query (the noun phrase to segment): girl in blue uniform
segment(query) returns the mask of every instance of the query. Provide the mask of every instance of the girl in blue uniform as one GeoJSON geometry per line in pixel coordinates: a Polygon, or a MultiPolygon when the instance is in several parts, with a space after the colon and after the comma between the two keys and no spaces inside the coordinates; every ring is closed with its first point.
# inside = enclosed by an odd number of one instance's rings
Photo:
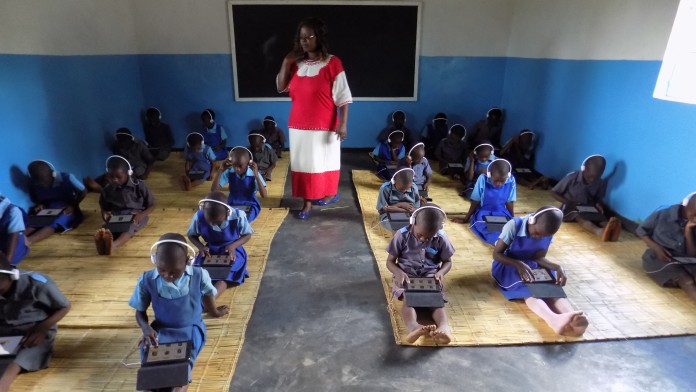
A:
{"type": "Polygon", "coordinates": [[[499,231],[489,232],[484,217],[489,216],[502,216],[512,219],[514,215],[514,202],[516,198],[516,185],[515,180],[511,173],[512,168],[509,162],[503,159],[495,159],[486,169],[486,175],[479,176],[470,197],[471,201],[469,210],[466,217],[452,220],[459,223],[465,223],[470,222],[470,228],[477,236],[490,245],[495,245],[500,233],[499,231]]]}
{"type": "Polygon", "coordinates": [[[493,252],[492,274],[500,291],[508,300],[523,299],[530,310],[542,318],[556,333],[568,336],[582,336],[588,325],[588,321],[581,311],[575,310],[566,298],[552,298],[542,299],[533,297],[525,283],[533,281],[532,269],[539,268],[544,268],[551,271],[559,285],[564,286],[567,279],[561,266],[546,259],[546,255],[554,234],[559,230],[564,215],[560,209],[550,206],[545,206],[534,213],[524,217],[513,218],[505,225],[493,252]]]}
{"type": "MultiPolygon", "coordinates": [[[[206,328],[201,315],[201,308],[213,317],[220,317],[230,312],[227,306],[216,306],[215,300],[216,290],[211,281],[208,272],[192,265],[196,252],[185,240],[182,235],[174,233],[166,233],[151,248],[151,259],[156,269],[145,272],[139,279],[128,305],[135,309],[136,321],[144,334],[141,343],[141,359],[143,359],[146,346],[151,345],[156,347],[161,343],[171,343],[185,341],[192,341],[191,361],[189,368],[189,383],[191,369],[206,341],[206,328]],[[150,325],[146,311],[151,304],[153,309],[155,319],[150,325]]],[[[186,385],[174,390],[186,390],[186,385]]]]}
{"type": "Polygon", "coordinates": [[[392,176],[394,172],[399,160],[405,158],[406,154],[404,143],[404,132],[400,130],[395,130],[388,134],[387,139],[376,146],[372,153],[373,158],[375,159],[378,165],[377,169],[377,173],[379,177],[385,180],[389,180],[392,176]]]}
{"type": "Polygon", "coordinates": [[[211,175],[213,162],[217,159],[211,147],[205,144],[203,135],[197,132],[192,132],[187,137],[187,144],[184,150],[185,164],[185,172],[182,176],[183,188],[187,191],[204,183],[211,175]],[[191,172],[202,172],[202,178],[191,179],[191,172]]]}
{"type": "Polygon", "coordinates": [[[205,143],[213,149],[217,160],[225,160],[227,157],[226,142],[227,144],[227,135],[223,126],[215,121],[215,112],[211,109],[205,109],[201,114],[201,119],[203,127],[202,132],[205,143]]]}
{"type": "Polygon", "coordinates": [[[199,202],[199,210],[193,216],[187,235],[192,244],[199,250],[194,265],[200,265],[204,258],[214,255],[229,255],[232,262],[228,276],[223,280],[214,281],[218,297],[229,287],[240,286],[249,275],[246,268],[248,257],[243,245],[249,241],[253,232],[244,212],[227,205],[224,193],[218,191],[209,193],[205,198],[199,202]],[[201,242],[200,237],[204,240],[205,244],[201,242]]]}
{"type": "Polygon", "coordinates": [[[30,178],[29,189],[31,199],[34,203],[33,212],[38,213],[43,209],[65,209],[49,225],[28,227],[26,231],[27,236],[26,240],[27,246],[46,238],[58,231],[67,231],[75,228],[82,222],[83,218],[79,205],[87,193],[83,184],[72,174],[63,172],[57,172],[51,163],[41,160],[37,160],[30,163],[28,167],[30,178]]]}
{"type": "Polygon", "coordinates": [[[250,211],[247,213],[249,222],[252,222],[258,215],[260,211],[260,202],[255,193],[260,193],[261,197],[265,198],[267,194],[266,185],[258,170],[258,166],[253,162],[252,153],[247,148],[240,146],[236,146],[230,152],[229,157],[224,163],[224,170],[218,170],[213,182],[211,191],[219,191],[224,187],[229,186],[229,194],[227,202],[230,206],[250,206],[250,211]]]}
{"type": "Polygon", "coordinates": [[[12,265],[17,265],[28,254],[29,249],[25,241],[25,225],[27,218],[25,211],[13,204],[4,196],[0,195],[0,253],[3,253],[12,265]]]}

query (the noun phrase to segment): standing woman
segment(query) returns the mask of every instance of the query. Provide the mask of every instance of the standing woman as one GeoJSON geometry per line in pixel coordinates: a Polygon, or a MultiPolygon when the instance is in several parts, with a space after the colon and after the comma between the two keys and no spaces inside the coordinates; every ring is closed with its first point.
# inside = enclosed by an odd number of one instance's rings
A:
{"type": "Polygon", "coordinates": [[[324,22],[317,18],[307,18],[300,22],[297,29],[293,49],[284,59],[276,81],[279,92],[289,92],[292,102],[289,120],[290,155],[293,197],[300,197],[304,199],[304,205],[297,217],[301,219],[308,218],[313,204],[318,205],[327,205],[338,201],[340,197],[337,191],[340,173],[341,141],[346,139],[347,131],[348,104],[353,102],[341,61],[336,56],[328,54],[327,28],[324,22]]]}

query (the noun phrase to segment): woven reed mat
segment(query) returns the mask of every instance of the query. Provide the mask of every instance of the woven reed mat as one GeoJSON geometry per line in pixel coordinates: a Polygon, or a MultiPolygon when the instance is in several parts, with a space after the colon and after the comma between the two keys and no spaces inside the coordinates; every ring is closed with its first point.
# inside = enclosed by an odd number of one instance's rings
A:
{"type": "MultiPolygon", "coordinates": [[[[81,391],[134,390],[137,367],[126,368],[120,363],[127,357],[126,362],[139,362],[139,354],[132,351],[142,333],[135,322],[134,311],[126,305],[142,272],[153,268],[149,254],[150,247],[165,231],[185,234],[199,200],[208,190],[184,192],[177,186],[173,188],[163,177],[154,172],[149,183],[159,206],[150,216],[150,221],[145,228],[110,256],[97,256],[92,235],[101,224],[96,194],[90,194],[82,204],[86,217],[85,222],[75,230],[51,237],[32,246],[30,254],[20,265],[23,269],[44,272],[53,278],[72,303],[71,312],[60,322],[53,362],[48,370],[21,375],[13,385],[13,390],[32,391],[77,390],[81,391]]],[[[188,390],[201,391],[228,390],[260,284],[272,239],[288,212],[280,208],[262,208],[261,213],[252,224],[254,231],[251,239],[245,246],[249,256],[248,269],[250,276],[242,286],[229,289],[217,300],[218,305],[228,305],[231,313],[219,319],[205,318],[208,331],[207,342],[197,360],[192,377],[193,383],[188,390]]],[[[166,171],[171,159],[164,164],[157,164],[166,171]]]]}
{"type": "MultiPolygon", "coordinates": [[[[527,309],[523,302],[506,301],[495,285],[490,273],[492,258],[492,247],[479,240],[467,226],[448,221],[445,230],[456,250],[451,271],[446,276],[446,290],[449,302],[445,305],[453,332],[452,346],[483,345],[506,345],[601,340],[696,334],[696,306],[681,290],[660,288],[642,272],[640,259],[645,247],[642,241],[629,232],[623,232],[618,243],[603,243],[574,224],[564,224],[554,238],[548,257],[564,266],[569,279],[565,289],[571,303],[588,315],[591,324],[582,339],[567,338],[555,334],[544,321],[527,309]]],[[[387,245],[393,235],[381,227],[376,207],[378,188],[384,182],[368,171],[354,170],[352,175],[363,216],[363,221],[370,246],[378,265],[397,344],[408,345],[405,341],[406,330],[400,315],[401,301],[391,299],[391,273],[386,269],[387,245]]],[[[437,174],[429,192],[434,202],[448,212],[467,211],[470,203],[458,195],[458,185],[437,174]]],[[[518,187],[517,213],[532,211],[545,204],[554,204],[547,191],[534,190],[518,187]]],[[[428,338],[421,338],[415,345],[434,346],[435,342],[428,338]]]]}

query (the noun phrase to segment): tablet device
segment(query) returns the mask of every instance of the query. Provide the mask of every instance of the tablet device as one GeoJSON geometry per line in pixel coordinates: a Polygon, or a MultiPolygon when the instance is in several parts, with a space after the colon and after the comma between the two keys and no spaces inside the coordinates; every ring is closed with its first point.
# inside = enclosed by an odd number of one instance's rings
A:
{"type": "Polygon", "coordinates": [[[604,214],[603,216],[596,207],[587,205],[577,205],[576,208],[581,218],[587,220],[594,222],[600,222],[605,220],[604,214]]]}
{"type": "Polygon", "coordinates": [[[392,231],[396,231],[410,224],[410,214],[405,212],[387,212],[387,219],[388,225],[392,231]]]}
{"type": "Polygon", "coordinates": [[[131,214],[125,215],[112,215],[109,220],[104,226],[105,228],[109,230],[113,233],[120,233],[128,231],[135,216],[131,214]]]}
{"type": "Polygon", "coordinates": [[[233,205],[229,207],[231,207],[235,209],[237,209],[244,212],[248,215],[251,211],[252,207],[251,205],[233,205]]]}
{"type": "Polygon", "coordinates": [[[418,191],[419,191],[419,195],[424,198],[428,201],[432,201],[432,199],[428,197],[428,192],[423,189],[423,185],[417,185],[418,191]]]}
{"type": "Polygon", "coordinates": [[[189,179],[193,181],[201,180],[204,179],[205,171],[189,171],[188,174],[189,179]]]}
{"type": "Polygon", "coordinates": [[[509,219],[505,216],[494,216],[490,215],[483,217],[487,227],[488,232],[500,232],[509,219]]]}
{"type": "Polygon", "coordinates": [[[672,257],[673,261],[683,264],[696,264],[696,257],[672,257]]]}
{"type": "Polygon", "coordinates": [[[445,166],[445,168],[448,174],[463,174],[464,172],[464,165],[460,163],[450,163],[445,166]]]}
{"type": "Polygon", "coordinates": [[[57,217],[66,209],[62,208],[52,209],[44,208],[35,214],[28,216],[28,222],[30,226],[47,226],[54,222],[57,217]]]}
{"type": "Polygon", "coordinates": [[[516,173],[525,174],[531,174],[532,172],[532,170],[528,168],[516,168],[514,169],[516,173]]]}
{"type": "Polygon", "coordinates": [[[223,254],[225,255],[212,255],[209,257],[207,257],[202,261],[201,266],[203,269],[207,270],[212,280],[222,280],[226,279],[229,274],[231,266],[233,262],[230,260],[229,255],[223,254]]]}
{"type": "Polygon", "coordinates": [[[19,349],[20,348],[23,336],[4,336],[0,338],[0,356],[15,356],[19,349]]]}
{"type": "Polygon", "coordinates": [[[184,342],[164,343],[160,343],[157,347],[147,346],[144,355],[144,359],[137,374],[136,387],[137,390],[153,390],[163,388],[168,388],[185,385],[188,385],[189,369],[189,362],[191,358],[191,352],[192,344],[189,340],[184,342]]]}
{"type": "Polygon", "coordinates": [[[439,308],[444,307],[444,300],[441,292],[442,288],[435,278],[409,278],[410,282],[404,285],[404,296],[405,306],[412,307],[416,307],[439,308]]]}
{"type": "Polygon", "coordinates": [[[565,298],[566,294],[561,286],[557,284],[555,279],[551,273],[547,269],[541,268],[532,269],[532,274],[534,278],[534,282],[525,282],[525,284],[528,288],[532,296],[536,298],[565,298]]]}

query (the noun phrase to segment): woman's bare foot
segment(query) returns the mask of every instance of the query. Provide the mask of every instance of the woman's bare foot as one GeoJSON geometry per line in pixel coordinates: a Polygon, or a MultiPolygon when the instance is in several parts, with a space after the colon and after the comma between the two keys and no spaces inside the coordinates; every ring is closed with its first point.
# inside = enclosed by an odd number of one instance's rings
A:
{"type": "Polygon", "coordinates": [[[186,175],[185,174],[181,176],[181,178],[183,190],[188,191],[191,189],[191,182],[190,178],[186,175]]]}
{"type": "Polygon", "coordinates": [[[581,311],[577,311],[573,312],[570,312],[558,314],[549,324],[550,326],[557,334],[565,336],[573,336],[573,329],[571,323],[574,317],[582,315],[584,313],[581,311]]]}
{"type": "Polygon", "coordinates": [[[106,229],[100,228],[95,232],[94,236],[95,246],[98,254],[100,255],[104,255],[104,243],[103,239],[104,231],[106,229]]]}
{"type": "Polygon", "coordinates": [[[104,255],[110,255],[112,251],[113,239],[113,235],[110,230],[106,229],[103,229],[103,245],[104,255]]]}
{"type": "Polygon", "coordinates": [[[418,326],[407,334],[406,339],[407,343],[413,343],[417,341],[420,337],[425,335],[432,334],[436,327],[435,325],[422,325],[418,324],[418,326]]]}
{"type": "Polygon", "coordinates": [[[448,345],[451,341],[451,332],[449,327],[439,327],[430,333],[430,335],[437,344],[442,345],[448,345]]]}

